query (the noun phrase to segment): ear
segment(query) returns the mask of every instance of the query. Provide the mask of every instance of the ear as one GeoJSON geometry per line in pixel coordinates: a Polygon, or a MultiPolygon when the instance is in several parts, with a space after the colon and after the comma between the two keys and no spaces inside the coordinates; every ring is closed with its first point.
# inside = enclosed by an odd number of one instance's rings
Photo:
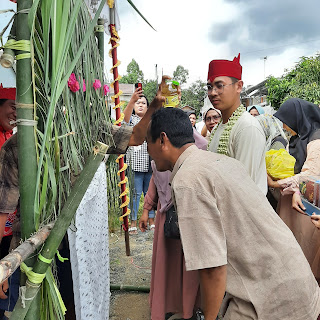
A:
{"type": "Polygon", "coordinates": [[[165,132],[161,132],[160,135],[160,145],[163,145],[164,143],[164,138],[166,137],[166,133],[165,132]]]}
{"type": "Polygon", "coordinates": [[[240,80],[235,84],[237,85],[236,89],[237,87],[237,92],[241,93],[243,86],[243,82],[244,81],[240,80]]]}
{"type": "Polygon", "coordinates": [[[162,149],[167,149],[169,146],[170,142],[165,132],[161,132],[160,135],[159,140],[160,138],[160,145],[162,149]]]}

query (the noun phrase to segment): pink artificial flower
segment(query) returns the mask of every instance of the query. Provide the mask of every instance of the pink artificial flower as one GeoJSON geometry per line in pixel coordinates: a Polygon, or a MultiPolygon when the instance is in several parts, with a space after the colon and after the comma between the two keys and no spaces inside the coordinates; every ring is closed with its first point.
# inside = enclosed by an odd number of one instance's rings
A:
{"type": "Polygon", "coordinates": [[[104,93],[104,95],[107,95],[108,92],[110,92],[110,90],[109,86],[105,84],[103,87],[104,93]]]}
{"type": "Polygon", "coordinates": [[[100,88],[101,88],[101,84],[100,80],[96,79],[95,80],[93,84],[93,86],[96,90],[100,88]]]}
{"type": "Polygon", "coordinates": [[[80,88],[79,82],[77,81],[74,73],[72,73],[69,78],[68,82],[68,86],[72,92],[77,92],[80,88]]]}
{"type": "Polygon", "coordinates": [[[83,81],[83,92],[86,92],[86,86],[84,78],[83,81]]]}

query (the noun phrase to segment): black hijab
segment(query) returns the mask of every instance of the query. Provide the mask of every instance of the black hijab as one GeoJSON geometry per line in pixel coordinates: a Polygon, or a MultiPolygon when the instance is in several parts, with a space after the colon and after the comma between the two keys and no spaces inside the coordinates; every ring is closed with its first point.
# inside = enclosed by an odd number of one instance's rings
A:
{"type": "Polygon", "coordinates": [[[307,101],[297,98],[293,98],[284,102],[279,109],[274,115],[276,117],[297,133],[297,135],[291,137],[289,144],[289,153],[296,158],[295,171],[296,174],[301,172],[302,167],[306,159],[307,151],[307,144],[317,136],[319,138],[319,132],[315,132],[320,128],[320,110],[319,106],[307,101]]]}

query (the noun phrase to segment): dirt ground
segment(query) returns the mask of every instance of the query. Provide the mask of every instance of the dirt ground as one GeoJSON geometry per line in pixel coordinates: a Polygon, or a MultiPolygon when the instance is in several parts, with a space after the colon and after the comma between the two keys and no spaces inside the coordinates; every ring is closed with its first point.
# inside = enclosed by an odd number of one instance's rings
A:
{"type": "MultiPolygon", "coordinates": [[[[150,287],[153,231],[148,231],[144,233],[138,231],[138,235],[133,235],[129,237],[130,243],[130,256],[126,256],[124,232],[117,232],[109,236],[110,264],[110,275],[111,287],[116,286],[126,287],[132,289],[132,287],[142,287],[143,289],[150,287]]],[[[110,320],[150,320],[150,311],[148,301],[148,293],[144,292],[121,290],[111,290],[110,311],[110,320]]]]}

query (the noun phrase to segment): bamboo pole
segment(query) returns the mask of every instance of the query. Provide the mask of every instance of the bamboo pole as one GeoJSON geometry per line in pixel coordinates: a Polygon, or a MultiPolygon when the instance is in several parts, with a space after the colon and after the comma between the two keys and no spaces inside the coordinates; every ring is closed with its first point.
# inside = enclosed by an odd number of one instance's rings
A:
{"type": "MultiPolygon", "coordinates": [[[[36,148],[35,141],[35,131],[33,126],[23,121],[19,122],[19,120],[34,121],[34,107],[31,64],[31,58],[17,59],[17,99],[18,153],[19,175],[20,207],[20,212],[21,230],[22,238],[28,238],[31,234],[35,232],[34,217],[34,213],[35,185],[37,170],[36,148]]],[[[19,13],[19,12],[30,8],[33,2],[32,0],[19,0],[17,4],[18,13],[16,18],[17,20],[17,31],[16,29],[17,40],[30,40],[30,32],[27,19],[28,15],[25,13],[19,13]]],[[[16,54],[26,53],[23,51],[16,54]]]]}
{"type": "MultiPolygon", "coordinates": [[[[37,165],[36,153],[35,134],[34,126],[29,124],[34,120],[34,105],[32,79],[31,57],[20,59],[17,57],[17,71],[16,75],[17,87],[17,96],[16,100],[18,128],[17,138],[18,144],[19,183],[20,199],[20,215],[21,235],[22,239],[29,238],[31,234],[35,232],[34,214],[35,210],[34,205],[36,185],[37,165]]],[[[30,30],[28,24],[28,11],[33,4],[33,0],[17,0],[16,33],[17,41],[23,40],[30,41],[30,30]]],[[[40,295],[38,295],[31,309],[32,315],[31,319],[40,319],[40,295]]],[[[32,266],[34,262],[34,258],[30,258],[25,261],[28,266],[32,266]]],[[[16,52],[17,55],[29,52],[26,50],[16,52]]],[[[25,278],[22,274],[21,280],[21,284],[25,282],[25,278]]]]}
{"type": "MultiPolygon", "coordinates": [[[[115,35],[113,31],[115,26],[115,8],[110,8],[110,23],[109,27],[111,38],[112,54],[113,66],[117,65],[118,60],[117,57],[117,53],[116,42],[114,41],[115,35]]],[[[125,233],[125,237],[126,255],[130,257],[130,246],[129,242],[128,223],[128,216],[124,216],[123,221],[123,228],[125,233]]],[[[120,99],[117,95],[119,92],[118,69],[117,66],[113,68],[114,86],[114,93],[116,96],[115,101],[115,105],[120,104],[120,99]]],[[[123,157],[119,159],[119,170],[123,169],[124,163],[124,159],[123,157]]],[[[120,108],[116,108],[116,118],[117,120],[121,117],[121,112],[120,108]]],[[[125,170],[120,173],[120,179],[122,182],[125,178],[125,170]]],[[[125,192],[126,188],[126,184],[124,182],[121,186],[121,193],[125,192]]],[[[128,209],[126,205],[125,207],[124,205],[122,214],[125,215],[128,209]]],[[[125,203],[127,200],[126,196],[122,196],[122,203],[125,203]]],[[[122,125],[119,122],[118,126],[122,125]]]]}
{"type": "Polygon", "coordinates": [[[42,227],[37,233],[36,233],[29,238],[10,253],[7,256],[0,260],[0,283],[1,283],[13,274],[15,270],[19,267],[21,263],[25,260],[41,246],[45,241],[49,235],[54,225],[54,221],[42,227]]]}
{"type": "MultiPolygon", "coordinates": [[[[41,255],[50,262],[48,263],[38,259],[33,268],[33,272],[41,275],[45,274],[69,226],[83,197],[107,151],[108,146],[98,142],[94,148],[94,152],[89,157],[84,168],[76,181],[60,214],[49,236],[46,241],[41,253],[41,255]]],[[[10,320],[19,320],[24,319],[25,316],[30,313],[29,308],[41,285],[41,283],[34,283],[28,279],[26,283],[25,298],[25,306],[23,309],[21,295],[11,316],[10,320]]]]}
{"type": "Polygon", "coordinates": [[[97,24],[97,26],[95,30],[95,35],[98,41],[98,47],[101,60],[102,64],[102,70],[104,70],[104,26],[105,20],[101,18],[99,18],[97,24]]]}
{"type": "Polygon", "coordinates": [[[131,291],[142,292],[149,293],[150,291],[150,287],[144,286],[137,286],[125,285],[111,284],[110,286],[110,290],[113,291],[126,291],[130,292],[131,291]]]}

